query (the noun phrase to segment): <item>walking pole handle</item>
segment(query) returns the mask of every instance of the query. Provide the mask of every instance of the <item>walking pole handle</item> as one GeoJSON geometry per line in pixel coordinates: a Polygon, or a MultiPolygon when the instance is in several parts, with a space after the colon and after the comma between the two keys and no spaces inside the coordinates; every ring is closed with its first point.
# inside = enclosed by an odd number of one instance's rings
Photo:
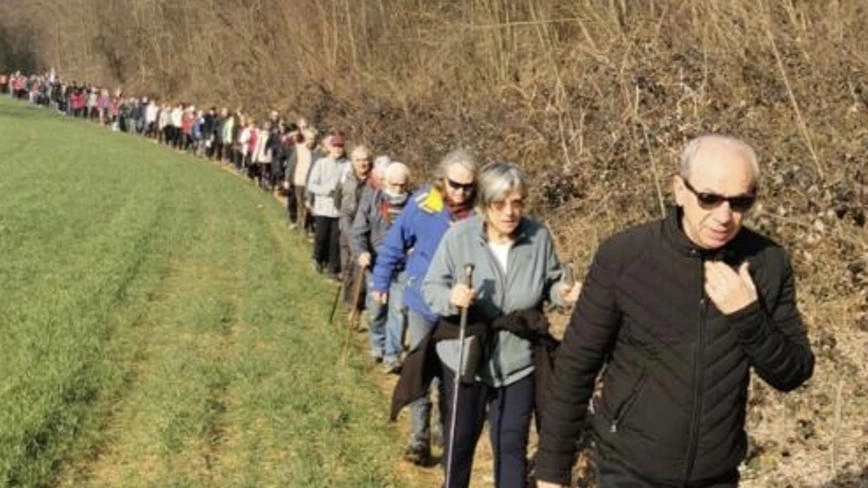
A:
{"type": "Polygon", "coordinates": [[[472,287],[472,275],[474,271],[475,267],[472,263],[467,263],[464,267],[464,271],[465,273],[464,278],[464,282],[468,287],[472,287]]]}

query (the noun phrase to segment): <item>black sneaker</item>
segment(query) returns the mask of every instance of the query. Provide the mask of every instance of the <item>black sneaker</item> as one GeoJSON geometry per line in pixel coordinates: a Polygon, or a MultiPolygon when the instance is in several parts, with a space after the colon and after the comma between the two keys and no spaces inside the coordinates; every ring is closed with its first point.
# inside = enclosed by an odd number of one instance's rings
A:
{"type": "Polygon", "coordinates": [[[429,465],[431,456],[430,446],[419,442],[411,442],[405,450],[403,456],[405,460],[419,466],[429,465]]]}

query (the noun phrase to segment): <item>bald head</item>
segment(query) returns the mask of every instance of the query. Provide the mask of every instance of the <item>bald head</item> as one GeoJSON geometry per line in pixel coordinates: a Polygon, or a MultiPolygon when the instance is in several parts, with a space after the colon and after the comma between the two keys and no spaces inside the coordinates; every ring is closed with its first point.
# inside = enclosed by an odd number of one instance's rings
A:
{"type": "Polygon", "coordinates": [[[385,181],[393,183],[395,182],[402,183],[406,183],[410,175],[409,168],[401,162],[391,162],[386,168],[384,175],[385,181]]]}
{"type": "Polygon", "coordinates": [[[756,153],[750,145],[739,139],[729,136],[714,134],[710,134],[697,137],[688,142],[681,156],[679,174],[683,177],[689,179],[691,173],[699,165],[703,166],[711,164],[732,166],[733,170],[747,169],[755,183],[759,177],[759,165],[756,153]],[[746,168],[741,166],[746,164],[746,168]]]}

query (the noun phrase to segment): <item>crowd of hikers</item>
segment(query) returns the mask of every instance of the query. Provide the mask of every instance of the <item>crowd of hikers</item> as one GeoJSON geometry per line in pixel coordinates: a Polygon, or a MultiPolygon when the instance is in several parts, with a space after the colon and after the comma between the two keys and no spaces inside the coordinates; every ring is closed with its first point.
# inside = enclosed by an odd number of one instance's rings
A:
{"type": "Polygon", "coordinates": [[[239,111],[129,96],[88,85],[62,83],[54,73],[40,76],[0,75],[0,83],[10,95],[225,164],[264,189],[286,196],[288,226],[313,242],[312,267],[338,285],[335,297],[348,305],[350,323],[366,311],[370,357],[387,374],[399,374],[392,400],[390,419],[409,406],[412,429],[403,458],[422,467],[431,465],[431,443],[441,444],[446,488],[465,487],[470,484],[475,446],[488,422],[496,487],[567,486],[579,444],[591,443],[598,487],[655,486],[736,487],[745,450],[744,415],[750,369],[780,391],[794,390],[812,375],[813,358],[795,302],[791,266],[781,246],[741,226],[756,198],[760,164],[752,147],[740,139],[722,135],[702,135],[686,143],[672,186],[675,203],[664,218],[628,229],[601,243],[583,284],[558,260],[548,228],[525,215],[529,182],[519,165],[497,162],[480,165],[472,153],[459,149],[444,153],[428,183],[414,185],[410,167],[359,143],[350,149],[340,131],[320,132],[301,118],[291,123],[274,110],[259,119],[239,111]],[[550,335],[544,305],[575,309],[562,343],[550,335]],[[541,436],[533,464],[527,456],[532,423],[541,436]],[[602,375],[602,390],[594,395],[596,376],[602,375]]]}

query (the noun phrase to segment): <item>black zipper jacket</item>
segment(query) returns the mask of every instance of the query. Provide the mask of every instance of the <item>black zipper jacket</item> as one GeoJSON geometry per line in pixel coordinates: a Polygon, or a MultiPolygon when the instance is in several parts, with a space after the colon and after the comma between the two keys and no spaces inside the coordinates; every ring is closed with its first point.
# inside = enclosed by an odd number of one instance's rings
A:
{"type": "Polygon", "coordinates": [[[812,375],[814,360],[796,304],[792,270],[785,251],[774,242],[744,227],[724,248],[710,253],[694,246],[681,229],[679,211],[673,210],[666,219],[631,228],[603,242],[596,254],[558,354],[552,387],[545,411],[536,470],[537,479],[568,484],[577,441],[586,421],[590,422],[599,456],[619,463],[657,486],[693,487],[736,470],[746,452],[745,415],[749,375],[751,368],[767,383],[781,391],[793,390],[812,375]],[[736,266],[747,259],[759,298],[755,303],[725,317],[704,294],[703,262],[712,258],[736,266]],[[602,396],[594,401],[593,414],[587,414],[595,379],[605,362],[602,396]]]}

